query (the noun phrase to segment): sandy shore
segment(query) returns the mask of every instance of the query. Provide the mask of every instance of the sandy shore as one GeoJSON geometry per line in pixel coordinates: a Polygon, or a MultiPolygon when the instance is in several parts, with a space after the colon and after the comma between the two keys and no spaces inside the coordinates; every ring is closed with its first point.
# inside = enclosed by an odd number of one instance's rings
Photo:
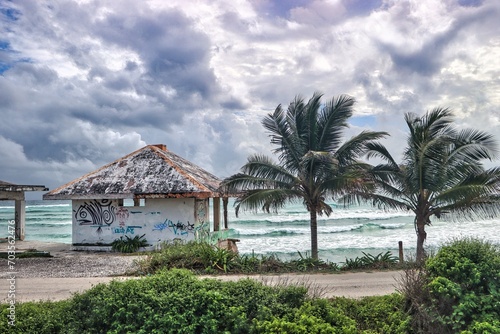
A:
{"type": "MultiPolygon", "coordinates": [[[[15,277],[16,301],[59,300],[69,298],[74,292],[82,292],[99,283],[105,283],[115,279],[121,280],[132,278],[122,276],[134,269],[134,261],[139,259],[143,256],[130,256],[113,253],[72,251],[70,244],[35,242],[37,241],[16,241],[16,250],[21,251],[32,249],[51,252],[52,258],[36,258],[16,259],[15,264],[12,271],[8,266],[7,260],[3,259],[2,269],[0,273],[0,302],[5,302],[11,288],[12,277],[15,277]]],[[[209,278],[215,278],[223,280],[235,280],[248,277],[271,284],[286,282],[292,284],[302,282],[324,297],[341,296],[357,298],[364,296],[382,295],[395,292],[400,273],[396,271],[386,271],[382,272],[369,272],[303,275],[299,274],[268,275],[262,276],[235,275],[221,276],[203,276],[209,278]]],[[[0,244],[0,251],[6,251],[6,244],[0,244]]]]}

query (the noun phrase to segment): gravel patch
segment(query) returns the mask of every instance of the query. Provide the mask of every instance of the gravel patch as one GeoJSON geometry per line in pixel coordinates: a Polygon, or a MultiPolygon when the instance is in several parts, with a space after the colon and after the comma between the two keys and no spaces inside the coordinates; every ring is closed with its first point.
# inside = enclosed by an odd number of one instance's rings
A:
{"type": "MultiPolygon", "coordinates": [[[[44,258],[19,258],[15,260],[15,265],[14,270],[17,278],[41,278],[48,277],[55,278],[59,277],[63,278],[74,277],[93,277],[122,276],[133,273],[137,268],[135,261],[144,257],[142,256],[132,256],[118,255],[106,253],[75,253],[75,254],[58,257],[44,258]]],[[[7,273],[3,270],[0,273],[0,278],[8,278],[12,271],[7,273]]]]}

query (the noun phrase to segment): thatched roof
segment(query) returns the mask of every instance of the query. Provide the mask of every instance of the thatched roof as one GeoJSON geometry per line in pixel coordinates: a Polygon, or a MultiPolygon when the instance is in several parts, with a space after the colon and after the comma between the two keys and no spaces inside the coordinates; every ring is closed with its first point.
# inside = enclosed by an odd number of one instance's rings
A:
{"type": "Polygon", "coordinates": [[[167,150],[165,145],[148,145],[94,171],[51,191],[43,196],[43,199],[55,199],[126,198],[181,198],[192,197],[201,198],[218,197],[218,189],[221,181],[215,176],[181,157],[167,150]]]}

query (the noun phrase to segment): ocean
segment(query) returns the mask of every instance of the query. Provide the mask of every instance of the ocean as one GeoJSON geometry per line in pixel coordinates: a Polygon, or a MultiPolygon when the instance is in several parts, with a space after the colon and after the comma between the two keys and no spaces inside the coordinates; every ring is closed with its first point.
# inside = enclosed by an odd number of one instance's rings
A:
{"type": "MultiPolygon", "coordinates": [[[[367,206],[353,206],[346,208],[332,204],[334,210],[330,217],[318,216],[318,241],[319,255],[321,259],[339,263],[358,256],[362,256],[363,252],[375,255],[389,251],[398,256],[398,242],[403,241],[405,256],[414,256],[416,245],[416,237],[411,212],[395,211],[385,211],[367,206]]],[[[226,236],[240,240],[237,244],[240,254],[274,254],[280,258],[286,260],[310,255],[310,239],[309,214],[301,204],[291,204],[277,213],[240,212],[239,217],[235,216],[234,209],[230,202],[229,211],[229,229],[226,236]]],[[[51,242],[71,243],[72,210],[70,201],[26,201],[26,240],[33,240],[51,242]]],[[[471,236],[500,244],[500,216],[499,218],[469,222],[434,221],[432,225],[427,227],[426,250],[436,250],[442,244],[455,238],[471,236]]],[[[7,223],[14,217],[14,202],[4,201],[0,203],[0,238],[8,235],[7,223]]]]}

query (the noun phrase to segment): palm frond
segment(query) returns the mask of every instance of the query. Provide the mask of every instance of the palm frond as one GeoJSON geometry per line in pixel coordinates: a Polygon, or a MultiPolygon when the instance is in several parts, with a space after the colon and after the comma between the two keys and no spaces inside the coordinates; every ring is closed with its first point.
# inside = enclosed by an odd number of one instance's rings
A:
{"type": "Polygon", "coordinates": [[[249,190],[237,198],[235,202],[235,212],[238,217],[240,210],[246,210],[255,211],[262,210],[266,212],[275,212],[279,209],[284,207],[287,203],[296,199],[302,198],[300,192],[290,189],[256,189],[254,190],[249,190]]]}
{"type": "Polygon", "coordinates": [[[317,150],[329,151],[331,152],[336,150],[340,145],[342,137],[342,132],[349,126],[347,120],[353,115],[353,107],[355,103],[355,99],[346,95],[341,95],[336,98],[335,97],[326,103],[324,107],[319,114],[317,121],[318,125],[317,138],[317,150]]]}
{"type": "Polygon", "coordinates": [[[335,157],[339,162],[340,165],[347,165],[355,161],[368,150],[367,145],[388,135],[386,132],[362,131],[361,133],[353,137],[346,141],[343,145],[339,147],[335,153],[335,157]]]}

